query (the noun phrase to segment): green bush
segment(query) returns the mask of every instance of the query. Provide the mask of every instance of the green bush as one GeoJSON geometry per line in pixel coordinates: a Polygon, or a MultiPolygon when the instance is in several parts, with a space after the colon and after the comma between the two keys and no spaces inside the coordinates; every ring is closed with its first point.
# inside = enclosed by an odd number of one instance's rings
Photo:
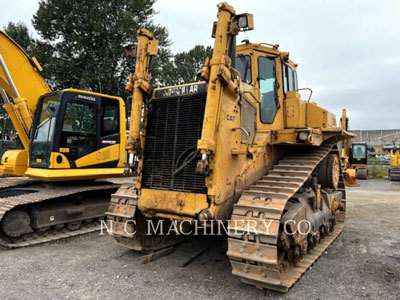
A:
{"type": "Polygon", "coordinates": [[[388,176],[388,166],[382,165],[380,160],[376,159],[377,158],[369,158],[368,161],[368,175],[374,178],[384,178],[388,176]]]}

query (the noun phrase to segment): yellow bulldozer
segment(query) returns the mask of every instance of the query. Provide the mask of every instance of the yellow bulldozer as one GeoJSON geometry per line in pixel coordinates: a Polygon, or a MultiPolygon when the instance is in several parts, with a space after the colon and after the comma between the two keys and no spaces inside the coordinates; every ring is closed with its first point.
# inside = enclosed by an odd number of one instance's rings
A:
{"type": "MultiPolygon", "coordinates": [[[[367,143],[351,143],[351,138],[346,138],[342,143],[341,159],[342,169],[344,173],[344,181],[346,186],[351,187],[355,187],[359,186],[356,179],[368,179],[368,152],[367,143]]],[[[348,131],[348,125],[349,121],[347,117],[347,112],[343,108],[341,120],[342,128],[348,131]]]]}
{"type": "Polygon", "coordinates": [[[213,56],[207,59],[201,73],[203,81],[151,89],[148,63],[157,52],[157,40],[146,30],[139,30],[138,44],[127,52],[136,59],[135,74],[131,74],[127,88],[133,94],[130,130],[127,144],[129,167],[138,174],[137,181],[125,184],[113,195],[107,213],[109,230],[119,245],[139,251],[151,252],[176,244],[200,222],[209,225],[216,222],[227,224],[228,238],[228,254],[232,267],[232,273],[249,285],[286,292],[340,234],[344,226],[346,207],[346,195],[337,143],[354,136],[336,123],[336,116],[309,100],[301,100],[297,79],[297,65],[276,44],[244,42],[236,47],[236,37],[240,31],[252,30],[254,26],[252,14],[237,14],[233,7],[222,2],[218,6],[218,20],[213,24],[212,35],[214,41],[213,56]],[[159,224],[173,224],[177,230],[172,234],[159,224]]]}
{"type": "Polygon", "coordinates": [[[352,143],[351,145],[349,161],[350,165],[349,168],[355,170],[355,178],[360,179],[367,179],[368,177],[368,148],[367,143],[364,143],[361,142],[357,143],[352,143]]]}
{"type": "Polygon", "coordinates": [[[110,196],[121,185],[108,181],[93,181],[97,179],[123,176],[126,159],[125,148],[126,137],[125,104],[121,98],[92,92],[70,89],[59,91],[51,91],[39,73],[42,69],[36,58],[30,58],[22,48],[4,32],[0,30],[0,93],[4,106],[23,145],[23,149],[6,151],[2,157],[0,169],[3,175],[24,176],[0,178],[0,245],[12,248],[27,246],[93,231],[99,228],[99,219],[103,219],[109,203],[110,196]]]}

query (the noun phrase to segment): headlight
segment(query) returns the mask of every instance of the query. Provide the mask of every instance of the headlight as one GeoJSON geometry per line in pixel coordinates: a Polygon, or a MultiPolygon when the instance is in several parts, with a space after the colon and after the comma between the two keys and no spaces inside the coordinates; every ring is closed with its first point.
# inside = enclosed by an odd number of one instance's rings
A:
{"type": "Polygon", "coordinates": [[[252,30],[254,29],[253,16],[252,14],[246,14],[248,13],[244,14],[236,15],[236,23],[240,31],[247,31],[252,30]]]}
{"type": "Polygon", "coordinates": [[[299,135],[299,139],[302,141],[307,141],[308,139],[309,133],[307,132],[300,132],[299,135]]]}
{"type": "Polygon", "coordinates": [[[247,17],[248,16],[244,15],[240,17],[239,16],[238,23],[238,27],[241,28],[247,28],[247,17]]]}

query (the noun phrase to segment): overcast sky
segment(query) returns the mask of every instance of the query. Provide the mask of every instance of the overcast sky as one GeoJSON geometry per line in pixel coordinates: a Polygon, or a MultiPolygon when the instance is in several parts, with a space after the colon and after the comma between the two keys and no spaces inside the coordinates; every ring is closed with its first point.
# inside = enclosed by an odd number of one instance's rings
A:
{"type": "MultiPolygon", "coordinates": [[[[333,1],[313,0],[258,0],[229,0],[239,14],[245,12],[254,13],[255,30],[239,36],[238,43],[246,36],[253,42],[279,43],[281,51],[290,51],[292,60],[299,64],[298,73],[300,87],[311,87],[314,91],[312,100],[336,114],[339,120],[342,108],[347,108],[351,129],[389,129],[400,128],[399,103],[396,96],[400,82],[400,1],[396,0],[377,1],[373,0],[337,0],[333,1]]],[[[211,31],[212,23],[216,18],[216,4],[220,1],[208,0],[157,0],[156,9],[159,13],[155,17],[155,22],[166,27],[173,42],[172,48],[173,52],[185,51],[197,44],[212,45],[211,31]]],[[[38,6],[38,0],[0,0],[1,5],[0,16],[0,27],[4,27],[9,21],[26,23],[32,31],[31,19],[38,6]]]]}

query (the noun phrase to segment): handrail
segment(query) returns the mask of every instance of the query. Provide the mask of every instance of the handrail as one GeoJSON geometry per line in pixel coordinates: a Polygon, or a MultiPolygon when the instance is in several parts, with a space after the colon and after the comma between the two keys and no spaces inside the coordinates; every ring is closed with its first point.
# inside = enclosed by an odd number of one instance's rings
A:
{"type": "Polygon", "coordinates": [[[308,98],[307,102],[310,102],[312,94],[313,94],[313,92],[311,88],[299,88],[301,89],[297,89],[297,91],[305,90],[309,90],[310,92],[309,98],[308,98]]]}

